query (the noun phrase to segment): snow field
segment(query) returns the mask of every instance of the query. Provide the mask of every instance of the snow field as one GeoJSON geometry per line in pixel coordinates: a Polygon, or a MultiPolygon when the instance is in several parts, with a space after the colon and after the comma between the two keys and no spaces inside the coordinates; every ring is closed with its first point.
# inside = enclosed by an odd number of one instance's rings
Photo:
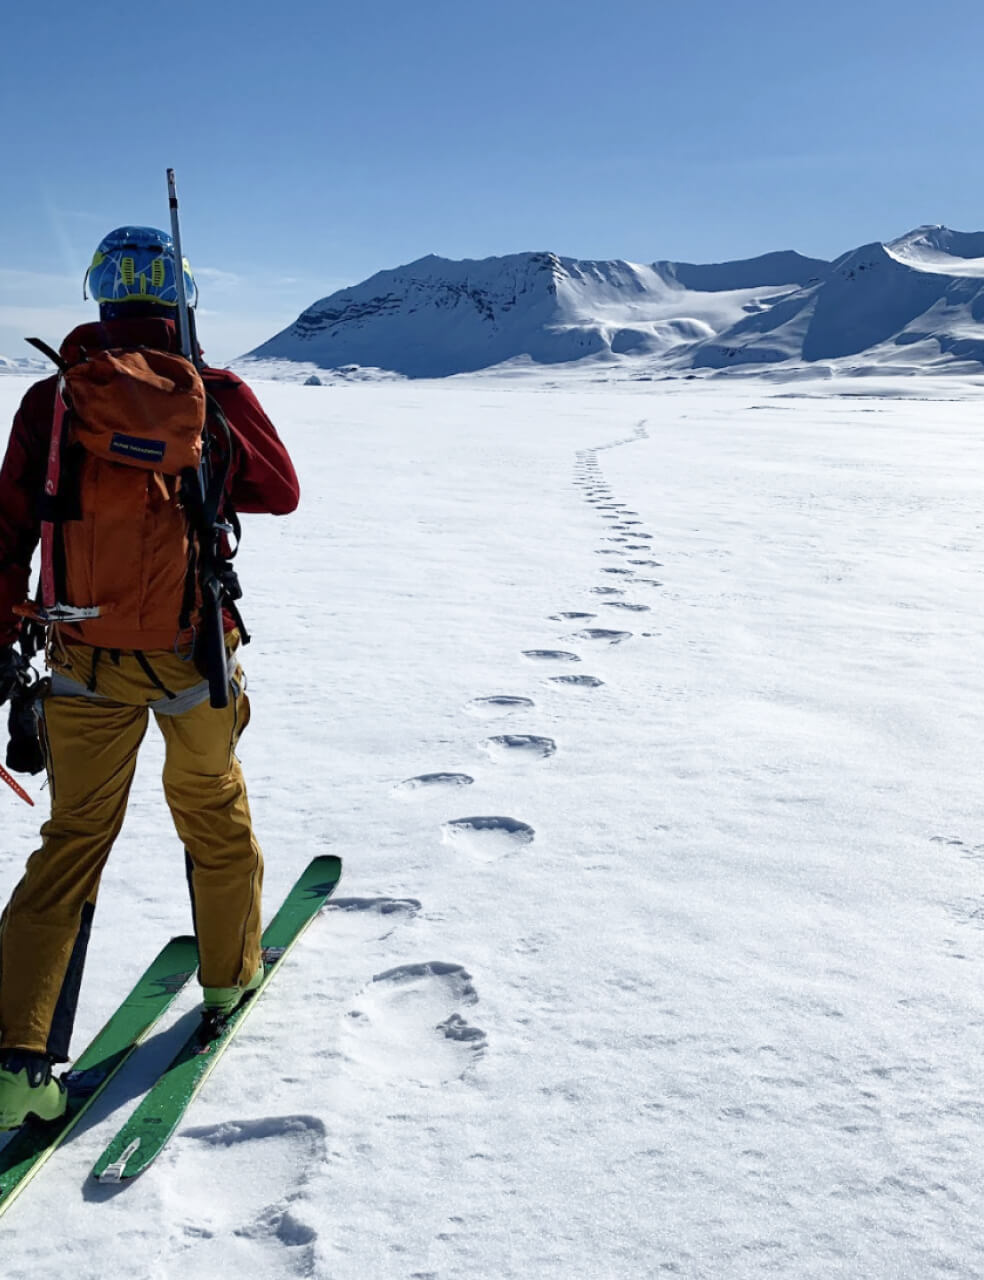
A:
{"type": "MultiPolygon", "coordinates": [[[[193,992],[4,1219],[4,1277],[90,1276],[413,1277],[926,1277],[979,1272],[982,965],[978,752],[982,726],[980,439],[975,403],[838,397],[842,383],[720,386],[547,384],[487,377],[435,384],[257,388],[297,460],[305,496],[296,517],[246,520],[242,569],[254,642],[244,653],[254,717],[241,748],[266,863],[268,911],[314,852],[335,851],[346,861],[339,896],[305,936],[155,1167],[122,1193],[87,1183],[86,1170],[195,1014],[193,992]]],[[[77,1034],[77,1047],[105,1020],[158,940],[188,927],[181,854],[159,795],[160,744],[149,731],[125,828],[106,873],[77,1034]]],[[[35,840],[36,814],[4,798],[0,891],[9,893],[35,840]]],[[[0,383],[0,410],[12,411],[24,382],[0,383]]]]}

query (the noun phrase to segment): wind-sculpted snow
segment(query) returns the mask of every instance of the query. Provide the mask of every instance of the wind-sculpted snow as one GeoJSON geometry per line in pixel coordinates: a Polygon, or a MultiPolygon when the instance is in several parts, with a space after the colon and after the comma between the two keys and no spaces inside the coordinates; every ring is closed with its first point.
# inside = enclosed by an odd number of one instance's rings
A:
{"type": "Polygon", "coordinates": [[[884,246],[890,255],[916,269],[956,275],[984,275],[984,233],[960,233],[941,226],[924,226],[884,246]]]}
{"type": "Polygon", "coordinates": [[[294,323],[243,359],[243,369],[300,381],[317,370],[331,370],[330,381],[388,377],[442,377],[504,365],[605,366],[607,378],[646,378],[755,369],[789,376],[808,368],[822,373],[969,372],[984,359],[984,233],[963,233],[928,225],[887,243],[874,242],[843,254],[832,263],[787,250],[738,261],[709,264],[578,260],[544,252],[456,262],[431,255],[315,302],[294,323]]]}

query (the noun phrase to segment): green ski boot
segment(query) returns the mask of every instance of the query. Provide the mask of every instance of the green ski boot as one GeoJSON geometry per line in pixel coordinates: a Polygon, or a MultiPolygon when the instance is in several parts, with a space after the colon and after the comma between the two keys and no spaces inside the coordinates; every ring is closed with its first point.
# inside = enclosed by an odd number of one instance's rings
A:
{"type": "Polygon", "coordinates": [[[203,1014],[221,1018],[228,1017],[246,997],[252,994],[261,985],[264,975],[264,968],[262,963],[253,978],[243,986],[219,987],[203,987],[203,1014]]]}
{"type": "Polygon", "coordinates": [[[18,1128],[31,1116],[43,1121],[55,1120],[64,1114],[68,1097],[64,1084],[52,1077],[51,1063],[47,1056],[37,1052],[13,1049],[0,1053],[0,1131],[18,1128]]]}

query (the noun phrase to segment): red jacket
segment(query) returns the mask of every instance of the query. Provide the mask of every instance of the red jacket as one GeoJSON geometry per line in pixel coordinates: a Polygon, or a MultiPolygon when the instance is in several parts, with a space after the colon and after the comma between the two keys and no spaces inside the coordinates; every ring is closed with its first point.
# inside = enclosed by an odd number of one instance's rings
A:
{"type": "MultiPolygon", "coordinates": [[[[40,538],[39,505],[45,482],[58,376],[52,376],[30,387],[16,414],[0,474],[0,645],[12,643],[18,636],[19,620],[11,610],[28,599],[31,560],[40,538]]],[[[209,390],[227,417],[235,443],[226,496],[238,513],[288,514],[295,509],[299,500],[299,484],[292,462],[275,429],[249,387],[231,372],[206,367],[201,373],[209,390]]],[[[71,363],[79,359],[82,350],[143,346],[175,351],[179,349],[173,323],[165,319],[147,318],[92,323],[76,328],[63,342],[60,353],[71,363]]]]}

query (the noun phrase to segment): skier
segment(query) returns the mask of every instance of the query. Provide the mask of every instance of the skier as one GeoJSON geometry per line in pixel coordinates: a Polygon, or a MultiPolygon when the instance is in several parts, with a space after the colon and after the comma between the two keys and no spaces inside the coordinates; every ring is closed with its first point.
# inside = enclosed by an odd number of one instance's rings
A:
{"type": "MultiPolygon", "coordinates": [[[[233,588],[223,597],[228,689],[225,708],[215,707],[198,649],[202,596],[194,575],[203,551],[189,529],[187,492],[153,461],[166,447],[138,430],[143,401],[107,405],[104,386],[90,387],[93,408],[84,412],[70,391],[68,447],[52,446],[61,386],[79,368],[89,375],[105,351],[103,373],[121,354],[133,353],[149,395],[177,385],[158,372],[162,360],[187,369],[192,402],[197,374],[177,356],[175,255],[170,235],[152,228],[122,227],[102,239],[86,277],[101,319],[74,329],[60,346],[63,378],[50,377],[29,388],[15,418],[0,476],[0,704],[24,694],[29,666],[24,650],[30,561],[46,526],[53,530],[49,569],[68,598],[49,610],[34,606],[33,617],[46,626],[47,679],[34,706],[50,789],[51,816],[0,921],[0,1130],[19,1126],[30,1114],[46,1121],[64,1113],[67,1094],[51,1067],[67,1059],[100,876],[123,819],[139,746],[152,711],[165,742],[164,791],[178,835],[185,847],[205,1014],[222,1019],[258,984],[264,973],[260,951],[262,865],[235,746],[249,719],[249,704],[235,650],[243,638],[233,588]],[[102,412],[116,412],[135,429],[104,433],[110,453],[100,459],[83,436],[102,412]]],[[[228,436],[212,445],[226,476],[218,512],[222,529],[238,528],[234,512],[288,514],[300,500],[297,478],[286,449],[250,389],[232,373],[203,366],[199,380],[228,425],[228,436]]],[[[184,261],[184,282],[190,296],[194,281],[184,261]]],[[[201,449],[200,425],[194,426],[192,446],[201,449]]],[[[22,742],[7,762],[25,756],[22,742]]]]}

